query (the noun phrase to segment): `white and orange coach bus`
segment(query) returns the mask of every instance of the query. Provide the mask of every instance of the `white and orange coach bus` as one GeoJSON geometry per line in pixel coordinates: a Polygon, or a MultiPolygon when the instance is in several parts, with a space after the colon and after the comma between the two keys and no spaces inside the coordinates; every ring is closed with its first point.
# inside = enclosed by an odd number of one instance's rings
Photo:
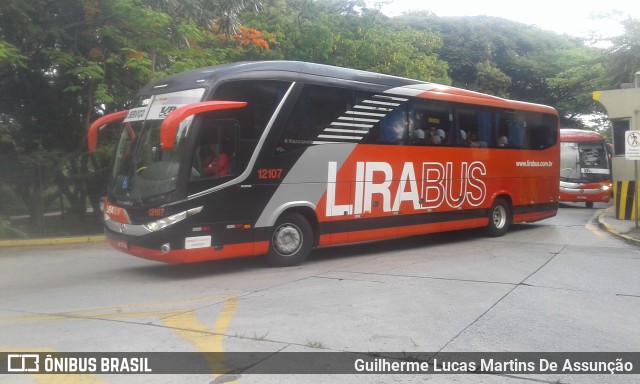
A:
{"type": "Polygon", "coordinates": [[[104,209],[105,230],[111,246],[133,255],[158,261],[183,263],[264,254],[271,263],[280,266],[296,265],[307,258],[312,248],[485,226],[490,236],[502,236],[512,223],[531,222],[551,217],[557,214],[559,178],[559,129],[557,112],[551,107],[509,100],[447,86],[350,69],[301,62],[275,61],[228,64],[195,70],[150,83],[137,94],[129,110],[106,115],[91,125],[88,133],[89,149],[95,151],[99,129],[109,123],[121,123],[122,131],[104,209]]]}
{"type": "Polygon", "coordinates": [[[560,202],[584,202],[587,208],[592,208],[595,201],[606,203],[610,201],[611,193],[611,174],[608,150],[603,137],[598,132],[576,129],[560,129],[561,147],[560,182],[560,202]]]}

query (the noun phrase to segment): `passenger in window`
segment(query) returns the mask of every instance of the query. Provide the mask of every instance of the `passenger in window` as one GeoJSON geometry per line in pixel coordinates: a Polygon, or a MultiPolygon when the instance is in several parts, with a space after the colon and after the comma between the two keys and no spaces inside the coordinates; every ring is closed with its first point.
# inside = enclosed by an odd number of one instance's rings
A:
{"type": "Polygon", "coordinates": [[[498,139],[498,147],[507,147],[508,145],[508,138],[505,136],[500,136],[498,139]]]}
{"type": "Polygon", "coordinates": [[[218,152],[218,143],[213,143],[205,147],[202,163],[204,175],[208,177],[219,177],[228,175],[230,168],[230,158],[228,154],[222,151],[218,152]]]}
{"type": "Polygon", "coordinates": [[[412,145],[425,145],[426,143],[425,136],[426,136],[424,131],[423,130],[418,128],[419,129],[415,129],[412,133],[411,142],[412,145]]]}
{"type": "Polygon", "coordinates": [[[475,148],[485,148],[487,147],[487,143],[483,141],[480,141],[476,132],[471,132],[469,135],[469,143],[470,147],[475,148]]]}
{"type": "Polygon", "coordinates": [[[442,129],[437,129],[436,132],[437,135],[440,139],[440,144],[444,144],[445,143],[446,135],[445,131],[442,129]]]}
{"type": "MultiPolygon", "coordinates": [[[[430,144],[436,145],[440,145],[442,143],[442,139],[437,130],[434,126],[431,126],[428,130],[427,142],[430,144]]],[[[444,132],[442,132],[443,134],[444,136],[444,132]]]]}
{"type": "Polygon", "coordinates": [[[469,140],[468,140],[466,131],[462,130],[460,130],[460,136],[461,140],[460,144],[463,146],[468,146],[470,145],[469,140]]]}

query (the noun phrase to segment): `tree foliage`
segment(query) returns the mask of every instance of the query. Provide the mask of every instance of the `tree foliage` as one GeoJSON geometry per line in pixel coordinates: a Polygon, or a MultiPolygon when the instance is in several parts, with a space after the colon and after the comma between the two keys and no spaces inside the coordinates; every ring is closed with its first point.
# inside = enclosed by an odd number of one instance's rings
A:
{"type": "Polygon", "coordinates": [[[416,29],[435,31],[442,37],[443,44],[437,51],[440,58],[448,63],[453,85],[513,99],[550,105],[559,110],[563,126],[582,126],[581,116],[592,113],[594,106],[590,96],[594,90],[606,88],[605,69],[605,57],[602,50],[585,46],[584,41],[503,19],[492,17],[441,17],[428,13],[407,14],[394,21],[409,25],[416,29]]]}
{"type": "MultiPolygon", "coordinates": [[[[237,27],[237,13],[244,7],[258,8],[259,1],[227,2],[216,3],[204,0],[182,1],[132,0],[69,0],[61,1],[35,0],[27,2],[8,0],[0,3],[0,144],[3,150],[0,160],[19,172],[2,172],[0,179],[4,185],[9,185],[24,202],[35,224],[39,222],[49,203],[42,198],[42,192],[54,186],[68,200],[72,211],[83,216],[88,197],[97,211],[98,197],[105,192],[96,186],[95,175],[104,175],[108,163],[92,159],[85,153],[83,139],[89,122],[104,113],[123,108],[137,89],[152,78],[202,65],[210,65],[239,59],[248,48],[244,45],[222,39],[212,29],[218,20],[226,22],[228,28],[237,27]]],[[[105,184],[103,178],[97,184],[105,184]]]]}
{"type": "Polygon", "coordinates": [[[447,64],[436,55],[435,51],[441,44],[441,39],[434,33],[418,30],[402,25],[389,24],[390,19],[374,9],[366,9],[363,1],[328,0],[324,1],[304,0],[269,0],[265,5],[263,11],[246,20],[246,24],[260,30],[268,31],[277,42],[272,49],[271,57],[329,64],[449,84],[450,79],[447,73],[447,64]]]}
{"type": "Polygon", "coordinates": [[[617,85],[624,83],[633,81],[633,77],[636,72],[640,71],[640,19],[627,18],[623,23],[625,33],[619,36],[612,38],[610,42],[612,44],[608,51],[611,59],[610,65],[608,68],[608,78],[612,84],[617,85]]]}

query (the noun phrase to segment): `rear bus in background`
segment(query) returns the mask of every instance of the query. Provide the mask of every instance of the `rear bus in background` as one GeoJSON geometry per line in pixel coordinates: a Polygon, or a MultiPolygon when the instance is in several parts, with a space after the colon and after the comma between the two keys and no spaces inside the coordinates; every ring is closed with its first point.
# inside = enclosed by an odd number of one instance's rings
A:
{"type": "Polygon", "coordinates": [[[592,208],[595,202],[601,202],[606,203],[610,201],[611,193],[611,175],[609,151],[602,135],[593,131],[574,129],[560,129],[561,147],[560,178],[560,202],[584,202],[588,208],[592,208]]]}
{"type": "Polygon", "coordinates": [[[438,84],[337,67],[300,62],[276,61],[229,64],[195,70],[152,82],[140,91],[128,110],[101,117],[89,128],[89,149],[95,151],[99,129],[109,123],[121,124],[122,132],[104,210],[106,234],[111,246],[133,255],[158,261],[183,263],[264,254],[271,263],[280,266],[296,265],[306,259],[312,248],[484,226],[490,236],[504,235],[511,223],[532,222],[556,215],[558,203],[559,126],[557,113],[552,107],[509,100],[438,84]]]}

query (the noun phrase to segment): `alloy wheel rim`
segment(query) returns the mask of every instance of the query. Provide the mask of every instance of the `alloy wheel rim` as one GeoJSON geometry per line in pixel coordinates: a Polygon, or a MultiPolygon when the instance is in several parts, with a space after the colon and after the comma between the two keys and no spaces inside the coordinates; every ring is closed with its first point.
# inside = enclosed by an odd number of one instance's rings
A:
{"type": "Polygon", "coordinates": [[[302,234],[299,228],[292,224],[284,224],[275,231],[273,238],[274,249],[280,254],[284,256],[288,256],[292,255],[298,251],[302,244],[302,234]]]}

